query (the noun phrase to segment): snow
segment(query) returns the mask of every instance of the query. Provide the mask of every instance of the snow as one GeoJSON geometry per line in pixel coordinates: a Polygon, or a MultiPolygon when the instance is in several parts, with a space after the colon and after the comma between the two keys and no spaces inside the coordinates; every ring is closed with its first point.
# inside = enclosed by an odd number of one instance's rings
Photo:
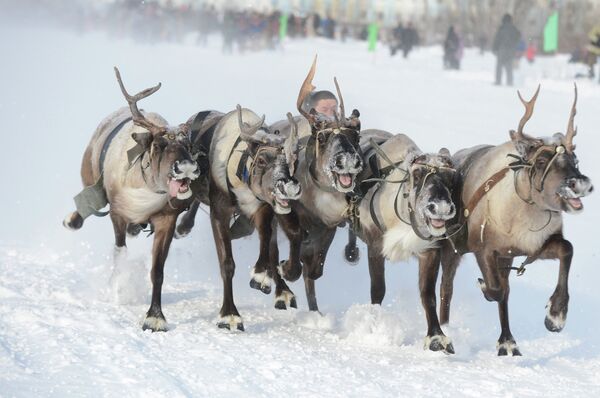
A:
{"type": "MultiPolygon", "coordinates": [[[[143,45],[98,34],[79,36],[63,31],[0,26],[1,75],[0,111],[4,152],[0,158],[0,177],[4,188],[0,208],[0,396],[271,396],[275,395],[348,397],[401,396],[599,396],[600,348],[596,334],[600,328],[599,249],[591,237],[600,221],[600,195],[584,199],[586,209],[582,216],[565,216],[565,232],[576,248],[570,281],[570,309],[565,331],[551,335],[544,327],[545,305],[554,288],[558,272],[558,262],[534,262],[522,277],[512,276],[511,327],[524,357],[496,357],[495,343],[500,333],[496,305],[485,301],[475,282],[480,273],[471,255],[466,257],[457,274],[450,326],[445,329],[457,352],[453,357],[422,350],[426,324],[417,289],[416,261],[387,265],[387,292],[383,307],[370,306],[366,247],[360,243],[362,258],[355,267],[341,260],[346,231],[337,234],[317,289],[321,313],[308,313],[302,281],[290,285],[298,297],[299,310],[275,311],[271,298],[249,288],[249,271],[257,254],[257,237],[234,242],[237,271],[234,284],[236,302],[247,332],[228,332],[215,327],[223,291],[207,214],[199,211],[195,228],[188,237],[174,242],[167,261],[163,291],[163,310],[171,328],[167,333],[142,332],[141,323],[150,301],[149,273],[151,238],[130,239],[127,253],[113,253],[112,228],[108,219],[90,219],[76,234],[63,228],[60,221],[73,207],[71,197],[80,190],[79,168],[81,155],[93,131],[103,117],[124,104],[111,67],[117,64],[131,92],[162,82],[163,88],[141,105],[159,113],[173,124],[186,120],[193,113],[204,109],[231,110],[238,103],[266,116],[271,123],[294,109],[295,97],[315,52],[320,55],[315,85],[332,89],[334,73],[340,82],[347,108],[360,108],[363,127],[408,133],[423,150],[433,151],[444,145],[452,151],[476,144],[505,142],[523,113],[514,88],[492,86],[494,57],[467,50],[462,71],[441,71],[441,48],[421,48],[408,59],[391,58],[383,47],[374,55],[366,52],[364,43],[341,43],[317,40],[285,43],[284,51],[223,56],[215,39],[205,49],[192,43],[143,45]]],[[[516,76],[517,87],[528,97],[541,82],[542,90],[527,132],[547,136],[566,128],[571,103],[574,68],[559,56],[538,60],[534,65],[522,65],[516,76]]],[[[578,82],[580,96],[577,116],[580,169],[598,183],[600,179],[597,164],[600,86],[587,80],[578,82]]],[[[286,239],[280,239],[282,258],[287,254],[286,239]]]]}

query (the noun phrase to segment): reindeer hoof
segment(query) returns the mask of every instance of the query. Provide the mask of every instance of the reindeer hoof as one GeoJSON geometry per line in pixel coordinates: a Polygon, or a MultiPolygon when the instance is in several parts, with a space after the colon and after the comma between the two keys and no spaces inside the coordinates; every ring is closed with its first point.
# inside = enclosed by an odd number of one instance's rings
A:
{"type": "Polygon", "coordinates": [[[139,224],[128,224],[127,229],[127,235],[130,237],[136,237],[143,231],[144,227],[143,225],[139,224]]]}
{"type": "Polygon", "coordinates": [[[561,311],[556,315],[552,315],[551,309],[552,303],[548,302],[546,306],[547,311],[544,323],[548,331],[557,333],[562,331],[565,325],[566,321],[566,311],[561,311]]]}
{"type": "Polygon", "coordinates": [[[288,281],[293,282],[299,279],[302,273],[302,267],[299,265],[290,269],[290,264],[289,260],[282,260],[279,264],[277,268],[279,273],[281,277],[288,281]]]}
{"type": "Polygon", "coordinates": [[[143,331],[150,330],[153,332],[164,332],[168,331],[168,325],[164,317],[165,316],[146,316],[146,317],[142,326],[143,331]]]}
{"type": "Polygon", "coordinates": [[[451,341],[447,336],[443,335],[435,335],[433,336],[427,336],[425,339],[424,349],[426,350],[428,349],[435,352],[437,351],[441,351],[445,354],[449,355],[450,354],[455,354],[455,350],[451,341]]]}
{"type": "Polygon", "coordinates": [[[232,331],[238,330],[239,331],[245,331],[242,321],[241,316],[231,315],[222,317],[217,324],[218,328],[222,329],[226,329],[232,331]]]}
{"type": "Polygon", "coordinates": [[[249,283],[250,287],[254,289],[259,290],[265,294],[270,294],[271,290],[272,279],[268,276],[266,271],[255,273],[254,268],[251,273],[251,279],[249,283]]]}
{"type": "Polygon", "coordinates": [[[84,219],[80,216],[78,212],[74,212],[70,214],[63,220],[63,226],[68,229],[75,231],[75,230],[79,230],[83,225],[84,219]]]}
{"type": "Polygon", "coordinates": [[[522,356],[522,355],[515,341],[513,340],[509,340],[502,343],[499,342],[497,346],[498,352],[498,356],[522,356]]]}
{"type": "Polygon", "coordinates": [[[277,296],[275,300],[275,308],[281,310],[286,310],[288,307],[293,308],[297,308],[297,304],[295,296],[291,291],[283,291],[281,295],[277,296]]]}
{"type": "Polygon", "coordinates": [[[191,226],[185,226],[181,224],[179,224],[176,229],[174,234],[174,238],[176,239],[180,239],[185,237],[191,232],[193,225],[191,226]]]}
{"type": "Polygon", "coordinates": [[[344,254],[346,261],[351,265],[356,265],[358,262],[360,258],[360,253],[359,248],[355,245],[351,245],[347,244],[345,247],[344,254]]]}

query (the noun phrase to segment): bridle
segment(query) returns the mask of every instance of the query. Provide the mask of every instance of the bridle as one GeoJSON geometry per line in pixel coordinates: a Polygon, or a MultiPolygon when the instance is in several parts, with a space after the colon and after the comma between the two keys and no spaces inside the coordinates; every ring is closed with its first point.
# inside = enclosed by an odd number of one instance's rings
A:
{"type": "Polygon", "coordinates": [[[416,200],[425,186],[430,177],[442,171],[448,171],[455,173],[456,169],[452,167],[436,165],[429,163],[423,163],[416,161],[406,170],[398,166],[399,163],[394,163],[376,143],[371,138],[370,142],[374,149],[390,166],[388,173],[378,178],[373,178],[365,180],[364,182],[375,181],[378,183],[372,196],[369,204],[371,216],[376,226],[383,232],[385,229],[378,219],[374,207],[374,199],[382,184],[389,183],[394,184],[398,184],[398,189],[395,196],[393,206],[396,217],[405,224],[411,226],[412,230],[420,239],[432,242],[448,239],[458,233],[463,226],[459,226],[456,230],[449,234],[445,234],[439,237],[429,236],[424,236],[419,230],[417,225],[416,212],[410,200],[410,194],[415,188],[415,183],[414,172],[416,168],[424,168],[426,173],[420,186],[415,192],[414,197],[416,200]],[[401,193],[407,204],[407,211],[409,215],[409,222],[403,218],[399,209],[398,200],[401,193]],[[388,180],[387,178],[395,169],[404,173],[404,177],[400,180],[388,180]]]}
{"type": "Polygon", "coordinates": [[[515,191],[518,197],[525,202],[531,205],[535,204],[532,198],[532,190],[534,189],[539,192],[543,192],[546,178],[558,156],[567,152],[563,145],[543,145],[538,148],[529,161],[516,155],[511,154],[507,155],[516,159],[516,161],[508,165],[509,167],[514,170],[514,183],[515,191]],[[544,153],[548,153],[549,151],[552,155],[542,174],[538,188],[536,185],[534,180],[537,173],[535,165],[539,157],[544,153]],[[518,177],[523,169],[528,169],[529,192],[528,197],[524,198],[519,191],[518,186],[518,177]]]}
{"type": "Polygon", "coordinates": [[[340,193],[338,190],[328,185],[325,185],[321,183],[316,175],[316,166],[319,162],[321,155],[319,147],[320,147],[319,137],[324,137],[328,141],[332,135],[341,135],[345,136],[352,146],[354,150],[360,153],[360,147],[351,142],[352,140],[344,133],[349,132],[355,133],[358,138],[359,132],[356,130],[351,128],[339,126],[339,122],[337,127],[329,127],[318,130],[316,133],[311,135],[306,146],[305,157],[308,168],[309,175],[313,183],[321,190],[331,193],[340,193]]]}

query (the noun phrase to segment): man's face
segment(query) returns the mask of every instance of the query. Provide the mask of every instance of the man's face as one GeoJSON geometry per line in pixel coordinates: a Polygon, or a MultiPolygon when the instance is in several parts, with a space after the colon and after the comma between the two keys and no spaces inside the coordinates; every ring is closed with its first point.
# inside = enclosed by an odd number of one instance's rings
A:
{"type": "Polygon", "coordinates": [[[334,99],[322,99],[317,101],[314,107],[315,111],[331,118],[333,118],[335,113],[337,112],[337,101],[334,99]]]}

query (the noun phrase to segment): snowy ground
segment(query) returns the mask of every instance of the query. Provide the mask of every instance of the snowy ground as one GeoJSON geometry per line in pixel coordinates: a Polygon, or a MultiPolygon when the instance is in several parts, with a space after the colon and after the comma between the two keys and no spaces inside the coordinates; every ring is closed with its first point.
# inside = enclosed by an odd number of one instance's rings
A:
{"type": "MultiPolygon", "coordinates": [[[[479,273],[472,257],[467,257],[457,275],[451,328],[447,329],[458,353],[452,357],[422,350],[426,323],[418,295],[415,262],[387,266],[388,291],[383,308],[369,306],[369,281],[365,255],[356,267],[349,266],[340,258],[346,233],[338,234],[317,289],[322,315],[307,313],[302,282],[291,284],[299,299],[300,309],[280,313],[272,308],[273,299],[248,288],[249,270],[258,250],[256,237],[234,242],[238,271],[234,282],[236,302],[246,325],[246,333],[228,333],[215,327],[221,300],[221,283],[208,218],[203,212],[198,215],[196,228],[188,238],[174,242],[166,267],[163,308],[172,329],[166,333],[142,332],[140,323],[149,303],[149,239],[130,240],[128,258],[112,266],[112,228],[108,219],[90,219],[78,234],[64,230],[59,222],[72,208],[71,197],[80,190],[79,169],[81,154],[99,120],[124,103],[111,68],[118,65],[131,92],[163,81],[163,89],[142,104],[177,124],[201,109],[231,110],[238,103],[267,115],[268,122],[278,120],[294,109],[295,96],[315,52],[320,54],[316,86],[331,89],[334,73],[340,81],[348,108],[359,107],[364,128],[376,127],[409,134],[425,151],[447,146],[452,151],[475,144],[504,142],[523,111],[514,89],[491,85],[494,58],[467,51],[462,72],[441,71],[441,48],[421,48],[408,59],[392,58],[381,48],[375,56],[366,52],[364,43],[338,43],[319,41],[286,43],[284,51],[223,56],[215,39],[208,48],[173,44],[141,45],[95,33],[80,37],[65,32],[0,27],[0,117],[3,122],[0,173],[3,190],[0,205],[0,396],[332,396],[600,396],[599,291],[599,248],[589,236],[600,221],[600,195],[585,200],[586,210],[580,217],[567,216],[565,230],[576,248],[570,283],[571,302],[567,326],[561,334],[549,334],[543,324],[545,303],[553,290],[558,271],[556,261],[531,264],[525,276],[512,278],[511,327],[524,356],[520,358],[496,357],[495,343],[499,333],[496,305],[485,302],[475,282],[479,273]]],[[[530,96],[539,82],[543,89],[528,131],[542,136],[565,130],[572,97],[573,68],[560,56],[522,66],[517,73],[517,87],[530,96]]],[[[581,170],[599,183],[600,169],[594,162],[598,145],[600,85],[581,80],[576,139],[581,170]]]]}

